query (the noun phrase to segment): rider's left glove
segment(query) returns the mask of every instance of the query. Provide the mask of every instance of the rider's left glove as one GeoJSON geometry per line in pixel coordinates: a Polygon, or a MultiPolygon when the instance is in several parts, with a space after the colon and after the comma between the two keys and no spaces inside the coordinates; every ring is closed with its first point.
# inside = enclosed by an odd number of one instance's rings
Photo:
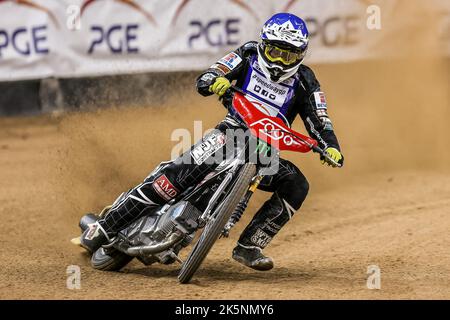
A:
{"type": "MultiPolygon", "coordinates": [[[[325,150],[325,151],[331,159],[332,159],[337,163],[341,163],[341,161],[343,158],[342,154],[336,148],[330,147],[325,150]]],[[[327,161],[327,159],[323,157],[321,159],[322,164],[326,164],[325,163],[332,166],[333,167],[337,167],[337,165],[331,162],[327,161]]]]}
{"type": "Polygon", "coordinates": [[[229,80],[227,78],[223,77],[218,77],[213,84],[209,87],[209,91],[221,96],[230,88],[231,84],[229,80]]]}

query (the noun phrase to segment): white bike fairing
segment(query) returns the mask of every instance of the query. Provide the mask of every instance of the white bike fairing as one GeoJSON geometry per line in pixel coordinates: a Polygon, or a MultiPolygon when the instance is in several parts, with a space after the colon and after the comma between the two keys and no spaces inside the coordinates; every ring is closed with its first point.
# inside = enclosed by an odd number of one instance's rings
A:
{"type": "Polygon", "coordinates": [[[266,78],[259,65],[255,55],[252,57],[242,89],[247,94],[246,98],[251,102],[262,112],[268,115],[279,117],[284,120],[289,106],[293,98],[299,82],[299,78],[298,74],[295,74],[291,77],[280,83],[276,83],[266,78]]]}

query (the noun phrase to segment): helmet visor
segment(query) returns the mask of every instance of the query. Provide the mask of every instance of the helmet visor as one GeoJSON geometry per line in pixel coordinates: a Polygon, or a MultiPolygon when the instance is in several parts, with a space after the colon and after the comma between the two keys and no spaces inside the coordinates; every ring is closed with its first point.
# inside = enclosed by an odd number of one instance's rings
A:
{"type": "Polygon", "coordinates": [[[285,65],[290,65],[295,63],[304,58],[304,51],[294,51],[283,49],[273,45],[267,44],[265,46],[264,53],[267,59],[272,62],[280,62],[284,64],[285,65]]]}

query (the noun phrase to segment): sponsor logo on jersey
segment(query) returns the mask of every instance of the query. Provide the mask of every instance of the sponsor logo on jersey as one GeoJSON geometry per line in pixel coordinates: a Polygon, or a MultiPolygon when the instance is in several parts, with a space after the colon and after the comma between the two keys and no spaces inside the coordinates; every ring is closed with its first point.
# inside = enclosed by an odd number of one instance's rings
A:
{"type": "Polygon", "coordinates": [[[214,69],[221,71],[224,75],[228,74],[231,70],[226,66],[222,64],[217,63],[215,64],[214,64],[209,68],[214,69]]]}
{"type": "Polygon", "coordinates": [[[202,142],[195,146],[191,151],[191,155],[197,165],[200,165],[224,145],[226,140],[225,138],[225,134],[221,132],[214,132],[204,138],[202,142]]]}
{"type": "Polygon", "coordinates": [[[238,66],[242,60],[242,59],[240,56],[233,52],[232,52],[227,55],[219,60],[218,63],[223,65],[227,67],[231,70],[232,70],[238,66]]]}
{"type": "Polygon", "coordinates": [[[328,115],[326,109],[320,109],[316,111],[317,116],[320,117],[328,117],[328,115]]]}
{"type": "MultiPolygon", "coordinates": [[[[265,77],[258,71],[260,70],[257,61],[253,61],[251,72],[248,83],[244,89],[245,91],[249,92],[252,96],[260,101],[264,105],[270,105],[270,109],[275,108],[276,110],[275,115],[272,111],[270,114],[274,116],[278,113],[280,108],[282,108],[285,103],[292,95],[292,87],[286,85],[286,83],[276,83],[271,81],[265,77]]],[[[291,85],[295,79],[287,79],[291,85]]]]}
{"type": "Polygon", "coordinates": [[[255,96],[263,99],[267,102],[271,103],[278,107],[281,107],[285,101],[287,96],[288,89],[279,85],[271,83],[255,72],[252,74],[247,90],[253,93],[255,96]]]}
{"type": "Polygon", "coordinates": [[[177,196],[178,192],[178,191],[164,174],[154,181],[152,185],[154,189],[160,196],[166,200],[170,200],[177,196]]]}
{"type": "Polygon", "coordinates": [[[314,97],[317,109],[327,109],[326,99],[325,98],[325,94],[322,92],[314,92],[314,97]]]}

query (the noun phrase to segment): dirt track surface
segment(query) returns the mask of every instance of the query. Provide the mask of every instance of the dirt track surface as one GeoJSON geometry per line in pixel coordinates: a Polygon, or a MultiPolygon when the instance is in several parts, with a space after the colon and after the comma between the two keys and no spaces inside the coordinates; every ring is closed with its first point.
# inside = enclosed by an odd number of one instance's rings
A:
{"type": "MultiPolygon", "coordinates": [[[[310,197],[301,210],[278,236],[266,251],[276,260],[276,268],[263,274],[246,268],[231,260],[230,254],[243,223],[234,231],[231,239],[219,241],[190,285],[179,285],[176,278],[178,266],[144,266],[137,262],[132,263],[122,273],[108,273],[92,270],[82,250],[69,244],[69,239],[78,232],[76,224],[78,212],[72,211],[58,212],[57,198],[65,196],[53,189],[46,175],[48,168],[41,151],[55,148],[56,125],[38,122],[23,126],[17,132],[27,132],[1,141],[2,151],[1,163],[2,173],[1,211],[2,223],[0,238],[3,248],[0,254],[0,297],[13,299],[34,298],[94,299],[98,298],[139,299],[236,299],[393,298],[450,298],[450,255],[448,251],[450,240],[450,175],[431,171],[412,171],[366,175],[354,184],[343,185],[334,190],[320,191],[313,187],[310,197]],[[82,290],[66,289],[66,266],[76,264],[82,269],[82,290]],[[382,290],[366,289],[367,267],[372,264],[379,265],[382,273],[382,290]]],[[[261,199],[260,194],[252,203],[251,211],[261,199]]]]}
{"type": "MultiPolygon", "coordinates": [[[[271,271],[263,273],[245,268],[232,260],[230,254],[237,238],[252,214],[268,195],[260,192],[255,195],[244,219],[233,231],[230,239],[219,240],[189,286],[177,283],[178,265],[145,267],[135,260],[119,273],[100,272],[90,268],[88,259],[81,249],[70,244],[69,239],[78,234],[77,220],[85,211],[97,211],[110,202],[121,192],[138,183],[160,160],[166,160],[176,142],[169,141],[173,128],[186,128],[192,131],[193,121],[203,119],[203,129],[209,128],[224,115],[214,98],[205,99],[194,96],[184,100],[190,108],[175,102],[169,107],[114,109],[53,117],[1,119],[0,144],[0,215],[2,219],[0,235],[0,298],[7,299],[303,299],[417,299],[450,299],[450,174],[446,167],[445,146],[449,146],[448,135],[431,134],[439,131],[448,110],[447,91],[435,91],[433,97],[445,102],[430,112],[424,107],[431,99],[418,100],[421,96],[409,97],[416,102],[407,106],[422,113],[403,113],[406,104],[395,111],[391,104],[380,104],[386,97],[368,100],[369,90],[356,93],[349,99],[341,92],[343,85],[334,89],[329,85],[329,98],[342,108],[330,110],[346,156],[346,167],[340,171],[322,167],[315,155],[285,155],[299,166],[312,183],[310,194],[304,205],[265,251],[275,259],[276,267],[271,271]],[[66,268],[70,265],[81,266],[81,290],[66,289],[66,268]],[[366,286],[368,265],[377,265],[381,270],[381,290],[369,290],[366,286]],[[400,120],[407,118],[409,131],[407,135],[400,120]],[[359,106],[360,111],[356,116],[354,110],[359,106]],[[381,116],[388,111],[390,118],[381,116]],[[415,135],[413,129],[419,130],[420,134],[415,135]],[[363,117],[364,121],[351,121],[363,117]]],[[[322,74],[340,74],[341,67],[318,68],[322,74]]],[[[381,78],[367,84],[387,91],[381,78]]],[[[410,92],[406,85],[395,92],[403,97],[410,92]]],[[[362,69],[370,71],[370,64],[362,69]]]]}

